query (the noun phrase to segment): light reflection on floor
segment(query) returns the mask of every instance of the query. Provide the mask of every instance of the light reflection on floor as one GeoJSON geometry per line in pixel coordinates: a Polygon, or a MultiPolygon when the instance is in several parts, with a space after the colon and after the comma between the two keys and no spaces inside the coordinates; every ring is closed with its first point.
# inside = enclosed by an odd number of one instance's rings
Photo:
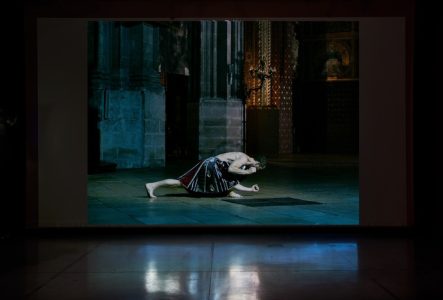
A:
{"type": "MultiPolygon", "coordinates": [[[[241,299],[245,300],[260,299],[262,280],[268,285],[269,273],[278,272],[283,268],[288,270],[289,278],[291,272],[315,271],[326,271],[330,270],[341,271],[358,271],[358,251],[356,243],[315,243],[290,243],[265,245],[243,244],[222,244],[217,246],[214,255],[211,270],[213,274],[211,284],[215,286],[212,290],[211,299],[230,299],[234,300],[241,299]]],[[[204,285],[208,278],[200,276],[202,272],[178,272],[172,273],[158,270],[157,264],[160,258],[164,256],[165,250],[161,246],[150,248],[149,252],[143,251],[146,255],[145,287],[148,294],[166,295],[177,297],[187,295],[195,298],[199,292],[198,286],[204,285]]],[[[199,257],[199,251],[195,251],[195,256],[199,257]]],[[[189,258],[187,253],[180,256],[189,258]]],[[[193,265],[192,259],[187,261],[193,265]]]]}
{"type": "Polygon", "coordinates": [[[1,299],[62,299],[66,300],[83,299],[105,300],[124,299],[272,299],[368,299],[372,300],[389,299],[435,299],[429,295],[441,294],[441,246],[428,242],[416,244],[405,238],[388,239],[384,238],[330,238],[326,236],[266,235],[232,235],[222,236],[211,235],[203,236],[182,235],[155,237],[144,235],[137,238],[130,237],[70,239],[65,237],[57,238],[32,238],[28,240],[7,243],[3,240],[0,249],[0,264],[5,267],[0,270],[1,299]]]}

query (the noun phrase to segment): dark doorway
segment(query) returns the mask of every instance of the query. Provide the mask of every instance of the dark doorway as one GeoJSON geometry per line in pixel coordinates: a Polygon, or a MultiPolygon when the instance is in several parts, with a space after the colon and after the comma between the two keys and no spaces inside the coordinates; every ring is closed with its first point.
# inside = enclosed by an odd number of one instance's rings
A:
{"type": "Polygon", "coordinates": [[[279,112],[277,108],[267,107],[251,107],[247,109],[246,138],[247,145],[246,146],[247,152],[252,155],[265,155],[271,157],[278,155],[279,145],[279,135],[275,133],[278,132],[279,120],[279,112]]]}
{"type": "Polygon", "coordinates": [[[190,154],[187,144],[187,122],[188,90],[189,77],[184,75],[170,73],[166,75],[166,162],[171,161],[188,158],[190,154]]]}
{"type": "Polygon", "coordinates": [[[297,27],[297,35],[300,44],[298,60],[297,75],[294,84],[293,120],[294,128],[294,153],[315,154],[335,154],[358,155],[358,113],[359,91],[358,64],[358,22],[300,22],[297,27]]]}

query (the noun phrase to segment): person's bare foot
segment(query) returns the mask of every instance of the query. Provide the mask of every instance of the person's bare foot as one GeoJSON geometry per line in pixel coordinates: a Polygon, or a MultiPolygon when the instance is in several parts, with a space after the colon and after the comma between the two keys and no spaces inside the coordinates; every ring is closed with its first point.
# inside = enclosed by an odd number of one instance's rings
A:
{"type": "Polygon", "coordinates": [[[152,198],[156,198],[156,197],[153,192],[154,191],[152,185],[153,184],[148,183],[146,185],[145,183],[146,192],[147,190],[148,197],[152,198]]]}
{"type": "Polygon", "coordinates": [[[228,195],[229,197],[234,198],[242,198],[242,195],[238,194],[233,191],[231,191],[228,195]]]}

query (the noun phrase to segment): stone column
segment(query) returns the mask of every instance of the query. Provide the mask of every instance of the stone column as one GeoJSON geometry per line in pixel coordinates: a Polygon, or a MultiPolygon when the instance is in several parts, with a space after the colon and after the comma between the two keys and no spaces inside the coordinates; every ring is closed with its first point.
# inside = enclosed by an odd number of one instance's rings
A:
{"type": "MultiPolygon", "coordinates": [[[[128,66],[129,82],[128,89],[139,91],[141,101],[142,121],[141,127],[142,137],[142,158],[141,167],[161,167],[165,165],[165,92],[163,87],[160,83],[160,75],[157,68],[157,57],[159,50],[159,28],[145,22],[141,22],[129,27],[127,35],[129,47],[124,54],[128,52],[129,62],[128,66]]],[[[127,59],[124,55],[121,59],[127,59]]]]}
{"type": "Polygon", "coordinates": [[[129,80],[130,58],[129,46],[128,33],[128,28],[120,24],[118,29],[119,33],[118,55],[119,63],[119,67],[118,71],[119,75],[119,83],[118,85],[120,89],[127,89],[129,85],[129,80]]]}
{"type": "Polygon", "coordinates": [[[230,40],[230,45],[228,45],[228,99],[233,99],[244,100],[243,72],[244,52],[244,38],[243,40],[244,32],[244,25],[242,21],[231,21],[228,27],[228,43],[230,40]]]}
{"type": "Polygon", "coordinates": [[[160,83],[160,75],[157,68],[157,64],[159,48],[159,28],[143,22],[142,27],[142,44],[143,44],[141,56],[141,79],[143,100],[144,112],[144,154],[143,165],[151,167],[161,167],[165,165],[165,124],[166,120],[165,105],[165,92],[163,87],[160,83]]]}
{"type": "MultiPolygon", "coordinates": [[[[90,112],[95,113],[99,116],[97,137],[90,142],[99,140],[100,160],[116,163],[118,168],[133,168],[165,166],[165,96],[164,89],[160,84],[159,74],[156,65],[159,44],[157,28],[150,24],[141,22],[135,22],[128,25],[117,22],[106,22],[101,21],[92,23],[90,32],[96,34],[95,43],[91,44],[90,52],[91,56],[90,99],[90,112]]],[[[95,128],[90,127],[90,133],[95,128]]]]}
{"type": "Polygon", "coordinates": [[[239,89],[242,78],[239,74],[241,69],[243,46],[242,42],[243,38],[242,21],[201,21],[201,57],[200,84],[199,125],[199,157],[201,158],[229,151],[241,151],[243,147],[243,131],[242,127],[243,103],[239,96],[241,93],[239,89]]]}
{"type": "Polygon", "coordinates": [[[227,78],[227,137],[228,147],[224,150],[229,151],[242,151],[244,147],[243,142],[244,144],[244,122],[243,118],[245,117],[244,110],[245,108],[243,82],[243,62],[244,58],[243,33],[243,21],[228,21],[227,46],[228,51],[227,60],[228,71],[227,78]]]}

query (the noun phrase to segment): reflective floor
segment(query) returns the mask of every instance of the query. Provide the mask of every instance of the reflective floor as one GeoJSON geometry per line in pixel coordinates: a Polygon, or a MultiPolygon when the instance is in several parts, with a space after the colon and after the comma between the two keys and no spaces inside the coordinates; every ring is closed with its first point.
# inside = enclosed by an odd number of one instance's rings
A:
{"type": "Polygon", "coordinates": [[[314,235],[233,235],[188,235],[141,236],[81,238],[31,238],[0,241],[1,251],[0,299],[92,299],[96,300],[127,299],[437,299],[443,292],[441,281],[443,277],[442,246],[427,240],[417,241],[409,238],[333,237],[314,235]]]}
{"type": "Polygon", "coordinates": [[[247,187],[257,183],[260,187],[260,192],[256,193],[243,192],[243,200],[268,199],[288,197],[308,201],[319,202],[315,205],[273,205],[254,207],[223,201],[228,198],[193,198],[182,188],[159,188],[156,192],[158,198],[154,200],[148,199],[143,184],[168,178],[176,178],[190,168],[196,162],[184,162],[168,164],[166,168],[121,170],[114,172],[89,175],[88,184],[88,207],[89,225],[165,225],[169,224],[204,225],[276,225],[292,224],[303,225],[354,225],[359,223],[358,159],[354,157],[334,156],[292,156],[269,160],[268,167],[264,170],[248,177],[241,183],[247,187]]]}

